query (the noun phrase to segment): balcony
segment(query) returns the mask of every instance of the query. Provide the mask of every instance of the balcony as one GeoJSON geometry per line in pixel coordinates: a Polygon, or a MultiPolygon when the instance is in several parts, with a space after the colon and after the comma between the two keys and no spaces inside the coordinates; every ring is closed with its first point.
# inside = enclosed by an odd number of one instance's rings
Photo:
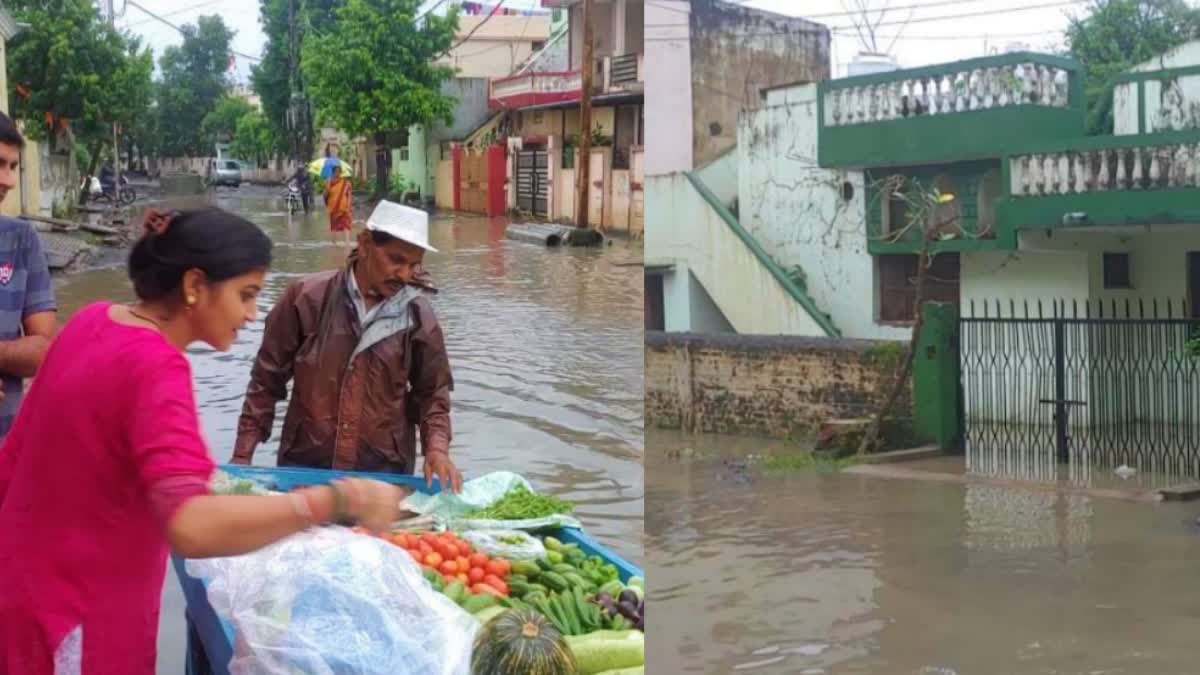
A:
{"type": "Polygon", "coordinates": [[[493,79],[490,84],[489,105],[491,109],[515,109],[531,106],[580,100],[582,89],[582,79],[579,71],[560,71],[558,72],[529,72],[505,78],[493,79]]]}
{"type": "Polygon", "coordinates": [[[924,67],[831,80],[819,84],[819,164],[833,168],[894,167],[1000,157],[1017,138],[1033,141],[1078,137],[1084,134],[1085,107],[1080,66],[1071,60],[1043,54],[1020,52],[924,67]]]}
{"type": "Polygon", "coordinates": [[[1200,222],[1200,129],[1152,134],[1077,138],[1052,144],[1032,145],[1005,155],[1002,165],[1006,194],[997,207],[997,219],[1012,229],[1023,229],[1102,225],[1144,225],[1200,222]]]}

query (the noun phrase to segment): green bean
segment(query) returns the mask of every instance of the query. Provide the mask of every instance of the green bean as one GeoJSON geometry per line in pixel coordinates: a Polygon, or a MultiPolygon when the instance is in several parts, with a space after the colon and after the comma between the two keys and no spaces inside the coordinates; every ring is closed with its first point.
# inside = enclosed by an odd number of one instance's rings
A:
{"type": "Polygon", "coordinates": [[[571,511],[574,507],[573,503],[548,495],[537,494],[522,486],[517,486],[487,508],[470,510],[463,517],[474,519],[507,520],[521,520],[541,518],[571,511]]]}

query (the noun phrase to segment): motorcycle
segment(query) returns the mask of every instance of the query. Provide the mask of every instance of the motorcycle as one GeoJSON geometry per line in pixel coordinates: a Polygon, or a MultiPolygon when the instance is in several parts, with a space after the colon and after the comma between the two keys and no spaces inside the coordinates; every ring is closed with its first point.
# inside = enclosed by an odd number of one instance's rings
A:
{"type": "Polygon", "coordinates": [[[122,174],[121,181],[121,187],[119,191],[115,191],[112,184],[103,182],[95,177],[85,177],[83,189],[87,190],[87,194],[90,201],[106,201],[112,204],[130,205],[136,200],[136,192],[129,185],[127,178],[122,174]]]}
{"type": "Polygon", "coordinates": [[[303,208],[303,202],[301,190],[297,182],[293,180],[287,184],[286,202],[289,215],[296,213],[303,208]]]}

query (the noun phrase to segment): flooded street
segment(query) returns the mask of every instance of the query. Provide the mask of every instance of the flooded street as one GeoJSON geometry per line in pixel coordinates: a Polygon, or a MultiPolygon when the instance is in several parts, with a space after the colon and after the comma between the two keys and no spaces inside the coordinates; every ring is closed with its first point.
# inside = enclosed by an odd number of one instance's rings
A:
{"type": "MultiPolygon", "coordinates": [[[[441,253],[427,255],[425,264],[441,291],[434,304],[444,330],[454,376],[452,454],[467,477],[502,469],[523,473],[540,488],[576,502],[578,513],[590,533],[635,563],[642,564],[643,470],[642,272],[640,246],[619,241],[603,250],[549,250],[504,239],[506,221],[460,215],[437,216],[431,223],[431,241],[441,253]]],[[[260,301],[260,322],[243,331],[231,353],[219,354],[202,347],[190,352],[204,429],[215,457],[222,462],[230,458],[244,392],[262,333],[261,320],[288,283],[303,274],[341,266],[346,251],[330,244],[324,210],[288,218],[278,189],[247,187],[218,193],[217,204],[258,222],[275,241],[275,264],[260,301]]],[[[60,320],[95,299],[130,300],[130,289],[123,268],[85,272],[59,281],[60,320]]],[[[160,635],[159,673],[182,673],[183,603],[173,572],[168,572],[160,635]]],[[[272,466],[283,416],[278,415],[272,440],[257,450],[255,464],[272,466]]]]}
{"type": "Polygon", "coordinates": [[[930,675],[1049,674],[1179,674],[1196,672],[1196,637],[1200,632],[1200,614],[1191,592],[1200,558],[1200,531],[1191,523],[1199,509],[1194,505],[1133,503],[1076,495],[970,483],[963,485],[800,470],[767,474],[722,460],[788,449],[784,443],[726,437],[686,437],[652,430],[647,432],[647,569],[656,616],[672,619],[654,622],[646,670],[655,673],[729,673],[930,675]],[[669,450],[685,448],[684,458],[668,458],[669,450]]]}

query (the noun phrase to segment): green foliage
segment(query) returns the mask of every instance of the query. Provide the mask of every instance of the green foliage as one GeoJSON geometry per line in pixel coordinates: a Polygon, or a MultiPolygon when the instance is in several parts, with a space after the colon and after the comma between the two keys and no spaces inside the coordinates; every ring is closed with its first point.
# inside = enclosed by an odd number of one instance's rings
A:
{"type": "Polygon", "coordinates": [[[226,76],[233,33],[218,16],[201,16],[196,25],[189,24],[182,27],[184,38],[182,45],[168,47],[160,59],[161,80],[158,90],[158,108],[163,154],[177,156],[207,156],[212,152],[202,129],[202,121],[225,95],[228,85],[226,76]]]}
{"type": "Polygon", "coordinates": [[[1186,355],[1192,358],[1200,358],[1200,331],[1198,331],[1193,333],[1191,337],[1184,343],[1184,351],[1186,355]]]}
{"type": "Polygon", "coordinates": [[[389,194],[397,196],[402,196],[409,192],[415,192],[419,189],[416,183],[410,180],[400,172],[395,172],[390,175],[389,182],[389,194]]]}
{"type": "Polygon", "coordinates": [[[1093,0],[1089,14],[1083,18],[1073,20],[1067,30],[1066,41],[1070,55],[1081,62],[1084,68],[1088,106],[1087,130],[1089,134],[1110,134],[1113,130],[1112,97],[1116,79],[1121,73],[1138,64],[1156,57],[1194,38],[1200,31],[1200,10],[1191,8],[1182,0],[1093,0]]]}
{"type": "Polygon", "coordinates": [[[264,114],[255,110],[251,110],[238,119],[231,147],[233,154],[254,161],[256,166],[269,159],[279,148],[280,141],[274,129],[264,114]]]}
{"type": "MultiPolygon", "coordinates": [[[[217,142],[229,142],[233,140],[241,119],[254,112],[254,108],[244,99],[234,96],[227,95],[218,101],[215,107],[203,117],[201,124],[201,132],[206,142],[211,145],[217,142]]],[[[246,153],[241,156],[251,156],[246,153]]]]}
{"type": "Polygon", "coordinates": [[[15,18],[29,26],[8,45],[7,61],[8,79],[14,116],[27,122],[27,132],[35,138],[52,137],[46,123],[48,115],[69,121],[77,139],[87,143],[111,135],[113,122],[129,128],[134,122],[137,114],[149,104],[151,88],[152,56],[135,37],[115,31],[103,20],[90,0],[57,0],[53,2],[34,0],[13,0],[4,4],[15,18]],[[17,85],[28,92],[28,98],[17,95],[17,85]]]}
{"type": "MultiPolygon", "coordinates": [[[[452,47],[459,15],[453,8],[443,18],[431,13],[418,26],[414,21],[422,4],[421,0],[347,0],[335,13],[337,21],[322,30],[317,28],[305,38],[303,48],[303,72],[308,92],[317,106],[319,119],[332,124],[352,137],[369,136],[383,141],[386,148],[385,132],[405,129],[414,124],[432,125],[436,121],[452,123],[456,100],[440,92],[442,84],[454,76],[454,68],[436,63],[436,59],[452,47]]],[[[387,188],[387,176],[384,170],[378,172],[378,192],[387,188]]]]}

